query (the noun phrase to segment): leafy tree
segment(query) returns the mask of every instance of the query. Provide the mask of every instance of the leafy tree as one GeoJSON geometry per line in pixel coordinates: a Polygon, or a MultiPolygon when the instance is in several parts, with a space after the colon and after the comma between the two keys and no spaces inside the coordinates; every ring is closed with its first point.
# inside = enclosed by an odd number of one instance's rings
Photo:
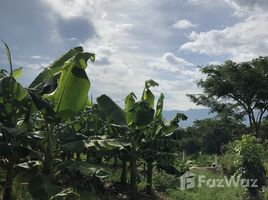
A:
{"type": "Polygon", "coordinates": [[[201,68],[201,72],[207,77],[198,81],[198,86],[203,89],[203,94],[188,95],[192,101],[198,105],[208,106],[213,112],[217,112],[220,116],[230,117],[242,123],[244,117],[247,116],[250,124],[251,132],[256,134],[258,138],[261,122],[268,108],[268,57],[260,57],[248,62],[236,63],[231,61],[227,61],[221,65],[211,65],[201,68]]]}
{"type": "Polygon", "coordinates": [[[192,127],[187,127],[185,136],[181,139],[183,151],[184,150],[189,153],[193,153],[200,151],[211,154],[220,154],[223,146],[231,141],[233,141],[241,136],[244,131],[246,131],[246,127],[243,125],[237,123],[231,119],[216,119],[208,118],[210,119],[199,120],[195,121],[192,127]],[[193,152],[195,148],[197,151],[193,152]],[[192,147],[194,149],[191,149],[189,148],[192,147]]]}

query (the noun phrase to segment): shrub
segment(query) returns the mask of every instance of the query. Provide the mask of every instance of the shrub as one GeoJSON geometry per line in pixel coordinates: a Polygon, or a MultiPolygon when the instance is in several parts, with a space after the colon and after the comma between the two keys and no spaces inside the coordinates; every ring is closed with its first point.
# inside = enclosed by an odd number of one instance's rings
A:
{"type": "Polygon", "coordinates": [[[236,155],[237,159],[235,163],[237,168],[237,175],[239,175],[244,179],[257,179],[257,183],[258,187],[247,187],[247,196],[248,198],[253,200],[262,199],[261,190],[262,190],[262,186],[266,185],[266,174],[264,166],[264,149],[262,145],[261,145],[256,137],[251,135],[244,135],[241,140],[236,141],[235,148],[236,155]]]}

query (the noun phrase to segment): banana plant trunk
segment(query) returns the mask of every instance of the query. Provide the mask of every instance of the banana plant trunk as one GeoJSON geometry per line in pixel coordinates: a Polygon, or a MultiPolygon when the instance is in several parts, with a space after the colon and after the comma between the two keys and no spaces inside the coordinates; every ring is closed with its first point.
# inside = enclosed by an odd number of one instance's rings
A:
{"type": "Polygon", "coordinates": [[[77,161],[81,160],[81,154],[80,153],[76,153],[76,159],[77,161]]]}
{"type": "Polygon", "coordinates": [[[148,163],[147,161],[147,187],[146,189],[148,194],[152,194],[153,190],[152,189],[152,185],[153,169],[153,164],[150,160],[148,163]]]}
{"type": "Polygon", "coordinates": [[[114,156],[114,161],[113,166],[116,167],[117,165],[117,156],[114,156]]]}
{"type": "Polygon", "coordinates": [[[131,157],[131,173],[130,177],[131,193],[131,200],[136,200],[137,187],[136,183],[137,185],[137,167],[136,163],[137,157],[136,146],[135,141],[133,144],[132,142],[131,157]]]}
{"type": "Polygon", "coordinates": [[[12,195],[13,197],[13,189],[14,173],[14,161],[11,157],[11,159],[9,159],[8,169],[7,170],[5,183],[3,195],[3,200],[13,200],[12,195]]]}
{"type": "Polygon", "coordinates": [[[121,174],[120,181],[122,185],[126,185],[127,181],[127,161],[124,157],[122,160],[122,170],[121,174]]]}
{"type": "Polygon", "coordinates": [[[44,163],[44,173],[46,174],[50,174],[51,172],[53,160],[53,155],[52,151],[53,147],[53,125],[49,124],[47,126],[47,131],[46,140],[47,140],[45,156],[44,163]]]}
{"type": "Polygon", "coordinates": [[[90,155],[91,157],[90,152],[88,148],[86,151],[86,159],[89,163],[90,159],[90,155]]]}

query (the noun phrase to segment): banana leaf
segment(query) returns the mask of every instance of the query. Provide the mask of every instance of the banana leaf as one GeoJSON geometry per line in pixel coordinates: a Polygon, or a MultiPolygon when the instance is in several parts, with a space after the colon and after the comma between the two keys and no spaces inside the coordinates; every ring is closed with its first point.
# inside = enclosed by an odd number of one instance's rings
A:
{"type": "Polygon", "coordinates": [[[100,109],[104,114],[106,119],[108,122],[112,122],[118,125],[126,125],[126,120],[124,112],[112,99],[105,95],[103,95],[97,98],[97,103],[100,109]]]}
{"type": "Polygon", "coordinates": [[[30,85],[29,88],[37,90],[39,92],[41,92],[46,85],[48,85],[48,83],[51,83],[53,77],[56,73],[60,72],[62,68],[64,65],[64,63],[80,52],[83,52],[83,48],[81,46],[77,46],[79,47],[76,47],[63,54],[61,57],[56,60],[41,72],[34,80],[30,85]]]}
{"type": "Polygon", "coordinates": [[[63,120],[69,119],[85,107],[88,99],[88,93],[90,86],[90,82],[84,69],[87,67],[87,61],[92,58],[92,53],[77,53],[72,59],[67,62],[65,62],[64,66],[61,71],[61,74],[58,86],[55,91],[49,94],[45,94],[44,97],[50,101],[53,104],[54,110],[63,120]]]}

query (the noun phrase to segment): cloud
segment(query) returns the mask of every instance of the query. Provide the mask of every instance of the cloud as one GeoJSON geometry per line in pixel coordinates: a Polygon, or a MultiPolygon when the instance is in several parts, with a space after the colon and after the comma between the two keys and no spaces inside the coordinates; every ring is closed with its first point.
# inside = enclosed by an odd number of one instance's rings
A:
{"type": "Polygon", "coordinates": [[[34,59],[41,59],[42,57],[38,55],[30,56],[34,59]]]}
{"type": "Polygon", "coordinates": [[[188,62],[182,58],[177,57],[172,53],[168,52],[159,58],[153,60],[155,61],[150,62],[149,65],[152,69],[157,70],[162,70],[170,72],[176,72],[184,70],[187,67],[191,67],[195,66],[193,64],[188,62]]]}
{"type": "Polygon", "coordinates": [[[229,4],[231,6],[237,10],[237,14],[245,14],[245,13],[249,14],[253,12],[258,12],[262,10],[263,11],[268,8],[268,1],[266,0],[225,0],[225,2],[229,4]]]}
{"type": "Polygon", "coordinates": [[[172,27],[174,28],[181,29],[187,29],[192,28],[197,26],[197,24],[195,24],[190,21],[186,19],[181,19],[183,20],[180,20],[175,23],[174,23],[172,27]]]}
{"type": "MultiPolygon", "coordinates": [[[[94,28],[94,34],[81,42],[85,49],[96,54],[96,63],[88,65],[87,72],[91,81],[91,92],[94,98],[102,94],[106,94],[111,97],[122,106],[127,93],[134,92],[140,97],[144,86],[144,80],[153,79],[159,82],[160,86],[152,89],[157,96],[163,91],[166,96],[167,109],[194,107],[193,105],[187,98],[185,94],[196,91],[194,80],[200,77],[198,70],[194,65],[182,58],[176,56],[171,52],[163,53],[164,49],[168,49],[170,45],[174,45],[178,38],[177,31],[170,29],[170,24],[174,23],[174,19],[184,19],[180,16],[177,16],[178,12],[178,5],[182,5],[183,1],[179,2],[171,0],[159,3],[152,0],[136,1],[132,0],[128,1],[94,0],[72,0],[67,2],[64,0],[60,0],[56,2],[51,0],[43,0],[48,4],[55,14],[67,23],[70,20],[77,18],[87,20],[94,28]],[[170,18],[163,17],[168,13],[163,11],[163,7],[168,8],[170,18]],[[170,2],[172,6],[172,12],[170,9],[170,2]]],[[[73,38],[80,39],[80,37],[74,34],[70,34],[67,38],[73,38]]],[[[175,53],[177,48],[174,48],[175,53]]],[[[191,26],[195,25],[191,23],[191,26]]]]}
{"type": "Polygon", "coordinates": [[[218,61],[211,61],[207,64],[212,65],[217,65],[224,64],[222,62],[218,61]]]}
{"type": "MultiPolygon", "coordinates": [[[[39,1],[31,0],[20,1],[14,0],[3,0],[4,4],[0,8],[0,26],[5,25],[6,31],[1,28],[0,32],[14,42],[11,47],[18,45],[18,49],[14,54],[15,66],[26,66],[27,74],[24,83],[29,83],[38,72],[42,66],[60,55],[65,51],[77,45],[82,45],[85,50],[96,54],[96,60],[94,64],[90,63],[87,72],[91,81],[91,88],[90,92],[94,98],[104,93],[108,95],[121,105],[125,96],[132,91],[140,96],[144,86],[144,81],[148,79],[154,79],[161,85],[153,90],[157,97],[163,91],[166,97],[166,109],[186,109],[194,106],[184,94],[198,92],[194,82],[202,77],[193,63],[207,62],[211,59],[218,60],[218,58],[202,56],[182,51],[177,55],[178,45],[185,43],[187,38],[184,32],[171,27],[177,19],[181,19],[177,28],[195,28],[196,33],[217,28],[226,23],[230,26],[234,23],[226,10],[227,4],[222,1],[208,0],[199,1],[195,0],[188,1],[182,0],[165,0],[161,1],[149,0],[138,1],[134,0],[43,0],[39,1]],[[211,15],[215,15],[216,22],[209,21],[211,15]],[[15,15],[8,11],[16,4],[14,11],[15,15]]],[[[234,11],[229,5],[229,10],[234,11]]]]}
{"type": "Polygon", "coordinates": [[[129,31],[133,30],[134,26],[133,24],[118,24],[116,25],[116,29],[118,29],[120,31],[129,31]]]}
{"type": "Polygon", "coordinates": [[[72,40],[75,38],[79,38],[80,42],[83,42],[88,39],[93,37],[95,35],[95,31],[94,27],[90,21],[81,17],[73,17],[67,19],[61,18],[57,19],[57,21],[56,28],[57,26],[58,33],[62,39],[67,39],[72,40]]]}
{"type": "Polygon", "coordinates": [[[68,19],[72,18],[81,17],[87,18],[89,14],[92,14],[97,6],[106,1],[104,0],[97,0],[99,1],[91,0],[56,0],[58,1],[52,0],[42,0],[42,2],[43,2],[49,6],[54,12],[54,13],[58,14],[64,19],[68,19]]]}
{"type": "Polygon", "coordinates": [[[95,61],[95,64],[98,65],[110,65],[111,63],[107,57],[97,57],[95,61]]]}
{"type": "Polygon", "coordinates": [[[245,21],[238,23],[233,26],[229,27],[219,30],[211,30],[206,32],[202,32],[198,33],[193,31],[188,37],[190,41],[183,44],[180,48],[182,50],[188,50],[197,53],[205,54],[210,55],[228,55],[228,57],[236,61],[240,61],[249,60],[255,57],[268,54],[268,22],[268,16],[265,12],[265,14],[259,14],[248,17],[245,21]]]}

